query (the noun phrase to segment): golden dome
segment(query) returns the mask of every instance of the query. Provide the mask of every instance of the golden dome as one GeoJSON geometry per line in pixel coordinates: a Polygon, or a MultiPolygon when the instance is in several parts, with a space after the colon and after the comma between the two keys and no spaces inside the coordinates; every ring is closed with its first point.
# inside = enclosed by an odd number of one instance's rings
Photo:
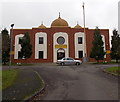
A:
{"type": "Polygon", "coordinates": [[[77,29],[82,28],[79,24],[78,24],[73,28],[79,28],[77,29]]]}
{"type": "Polygon", "coordinates": [[[54,20],[51,25],[51,27],[68,27],[68,25],[67,21],[66,21],[63,19],[61,19],[60,14],[59,12],[59,18],[54,20]]]}
{"type": "Polygon", "coordinates": [[[43,23],[37,28],[45,28],[47,27],[43,25],[43,23]]]}

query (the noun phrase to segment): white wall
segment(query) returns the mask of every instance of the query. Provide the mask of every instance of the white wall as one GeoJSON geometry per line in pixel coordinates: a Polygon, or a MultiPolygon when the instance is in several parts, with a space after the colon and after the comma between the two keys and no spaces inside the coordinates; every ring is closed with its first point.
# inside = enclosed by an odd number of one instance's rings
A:
{"type": "Polygon", "coordinates": [[[58,45],[57,40],[57,38],[61,36],[65,38],[65,43],[62,45],[67,45],[67,48],[63,48],[65,51],[65,57],[69,57],[69,52],[68,39],[68,34],[64,32],[58,32],[54,34],[53,37],[53,62],[56,62],[57,60],[57,50],[60,48],[55,48],[55,45],[58,45]]]}
{"type": "Polygon", "coordinates": [[[79,50],[83,51],[83,58],[84,56],[84,33],[82,32],[77,32],[77,34],[76,32],[74,36],[75,46],[75,58],[79,58],[78,53],[79,50]],[[78,44],[78,37],[82,37],[83,44],[82,42],[82,44],[78,44]]]}
{"type": "Polygon", "coordinates": [[[15,41],[14,54],[14,59],[18,59],[18,51],[21,51],[21,44],[19,44],[19,38],[25,36],[23,34],[19,34],[15,36],[15,41]]]}
{"type": "Polygon", "coordinates": [[[39,59],[39,54],[38,56],[39,52],[40,51],[44,51],[44,54],[43,59],[47,59],[47,33],[41,32],[39,32],[35,34],[35,59],[39,59]],[[44,40],[43,44],[39,44],[39,37],[43,37],[43,42],[44,40]]]}
{"type": "MultiPolygon", "coordinates": [[[[105,40],[105,36],[104,35],[100,35],[102,36],[102,39],[104,43],[103,48],[104,46],[104,51],[106,51],[105,40]]],[[[103,57],[106,58],[106,55],[103,57]]]]}
{"type": "Polygon", "coordinates": [[[102,36],[102,39],[104,43],[103,47],[104,45],[104,51],[106,51],[105,42],[105,36],[104,35],[100,35],[102,36]]]}

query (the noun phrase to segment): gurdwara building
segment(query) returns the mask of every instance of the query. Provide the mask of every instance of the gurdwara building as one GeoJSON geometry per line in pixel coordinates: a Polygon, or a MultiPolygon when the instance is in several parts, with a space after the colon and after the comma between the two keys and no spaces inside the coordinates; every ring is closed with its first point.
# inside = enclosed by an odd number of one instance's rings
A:
{"type": "MultiPolygon", "coordinates": [[[[19,63],[42,63],[51,62],[55,62],[59,59],[63,58],[64,57],[71,57],[75,59],[82,60],[84,56],[88,58],[88,61],[92,62],[95,61],[94,59],[90,58],[90,54],[92,47],[92,43],[95,29],[91,29],[82,27],[78,24],[74,27],[70,27],[67,21],[63,19],[60,16],[52,22],[50,27],[49,28],[45,26],[42,24],[38,27],[30,29],[13,29],[12,32],[12,39],[13,37],[12,44],[12,50],[14,51],[14,55],[12,57],[12,62],[19,63]],[[21,60],[20,56],[21,46],[20,41],[23,36],[25,32],[28,32],[29,34],[32,46],[32,54],[31,58],[25,60],[23,57],[21,60]]],[[[104,50],[107,51],[105,52],[110,51],[109,36],[109,29],[100,29],[101,34],[104,44],[104,50]]],[[[104,55],[104,61],[110,61],[110,57],[109,53],[106,53],[105,57],[104,55]]]]}

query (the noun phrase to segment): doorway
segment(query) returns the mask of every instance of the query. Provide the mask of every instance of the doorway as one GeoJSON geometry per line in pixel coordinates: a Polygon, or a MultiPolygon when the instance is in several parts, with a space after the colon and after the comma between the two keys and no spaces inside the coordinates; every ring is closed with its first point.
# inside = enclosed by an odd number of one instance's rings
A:
{"type": "Polygon", "coordinates": [[[62,48],[61,48],[57,50],[57,60],[59,60],[65,57],[65,50],[62,48]]]}

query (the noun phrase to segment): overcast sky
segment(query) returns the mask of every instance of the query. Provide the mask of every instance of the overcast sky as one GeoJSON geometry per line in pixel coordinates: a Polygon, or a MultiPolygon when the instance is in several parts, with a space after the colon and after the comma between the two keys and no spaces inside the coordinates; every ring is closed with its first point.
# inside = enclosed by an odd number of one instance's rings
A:
{"type": "Polygon", "coordinates": [[[86,22],[86,27],[90,28],[94,28],[97,26],[101,29],[107,28],[105,29],[110,29],[110,35],[112,34],[112,30],[115,28],[118,29],[118,1],[120,1],[120,0],[0,0],[1,1],[0,6],[0,15],[1,13],[0,20],[0,29],[2,29],[6,27],[8,29],[10,29],[10,24],[14,23],[15,24],[14,28],[23,28],[23,29],[27,28],[38,27],[41,23],[43,20],[44,25],[48,27],[50,27],[51,24],[54,19],[58,18],[59,11],[61,14],[61,18],[65,19],[68,22],[69,26],[74,27],[78,21],[81,26],[83,27],[83,14],[82,3],[85,2],[85,6],[86,22]]]}

